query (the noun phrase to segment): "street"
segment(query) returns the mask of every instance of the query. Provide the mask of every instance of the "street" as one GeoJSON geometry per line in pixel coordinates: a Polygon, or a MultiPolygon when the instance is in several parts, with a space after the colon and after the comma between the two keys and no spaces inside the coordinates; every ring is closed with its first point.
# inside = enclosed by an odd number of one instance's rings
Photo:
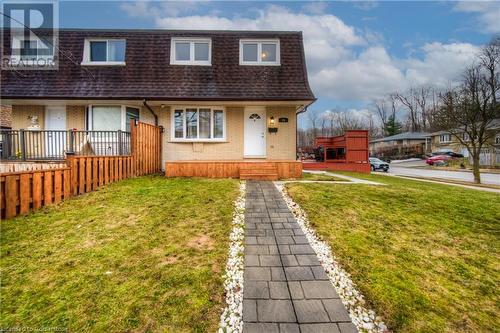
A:
{"type": "MultiPolygon", "coordinates": [[[[473,182],[473,176],[472,172],[466,171],[456,171],[434,170],[419,168],[415,168],[415,166],[425,165],[425,162],[417,162],[399,163],[390,165],[389,173],[395,175],[420,177],[437,178],[455,180],[462,181],[473,182]]],[[[500,185],[500,174],[488,173],[481,173],[481,181],[483,184],[500,185]]]]}

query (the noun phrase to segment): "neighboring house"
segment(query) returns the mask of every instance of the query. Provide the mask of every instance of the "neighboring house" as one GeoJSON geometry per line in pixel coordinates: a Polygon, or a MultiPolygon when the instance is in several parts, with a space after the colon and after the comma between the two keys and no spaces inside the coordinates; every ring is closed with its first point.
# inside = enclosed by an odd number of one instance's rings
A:
{"type": "Polygon", "coordinates": [[[370,156],[385,157],[392,157],[405,155],[409,155],[410,153],[419,154],[423,154],[430,151],[430,142],[428,133],[420,132],[406,132],[395,135],[377,139],[371,140],[369,144],[370,156]]]}
{"type": "MultiPolygon", "coordinates": [[[[486,166],[495,166],[500,165],[500,119],[495,119],[489,124],[488,131],[489,138],[485,146],[483,146],[480,156],[480,164],[486,166]]],[[[431,146],[433,152],[450,150],[462,154],[466,157],[468,157],[469,153],[466,147],[462,145],[457,138],[446,131],[439,131],[430,134],[431,140],[431,146]]],[[[464,140],[467,140],[467,133],[462,133],[464,140]]]]}
{"type": "Polygon", "coordinates": [[[296,161],[296,115],[304,111],[315,99],[308,82],[301,32],[124,30],[70,30],[59,31],[59,47],[65,53],[59,57],[59,70],[31,71],[3,71],[1,79],[2,104],[12,108],[12,128],[31,130],[129,130],[130,119],[136,119],[164,127],[162,147],[162,162],[197,161],[296,161]]]}

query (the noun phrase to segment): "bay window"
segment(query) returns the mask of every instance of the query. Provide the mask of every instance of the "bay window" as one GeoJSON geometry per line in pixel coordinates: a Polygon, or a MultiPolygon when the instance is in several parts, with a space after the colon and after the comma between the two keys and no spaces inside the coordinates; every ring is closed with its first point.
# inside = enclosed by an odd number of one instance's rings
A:
{"type": "Polygon", "coordinates": [[[198,107],[188,107],[184,108],[173,108],[172,115],[172,141],[223,141],[225,138],[224,109],[220,108],[198,107]]]}

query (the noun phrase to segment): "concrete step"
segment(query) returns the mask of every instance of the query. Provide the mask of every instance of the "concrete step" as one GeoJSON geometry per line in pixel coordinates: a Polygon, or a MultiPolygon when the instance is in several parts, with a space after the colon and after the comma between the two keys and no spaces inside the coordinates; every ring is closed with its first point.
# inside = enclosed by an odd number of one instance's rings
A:
{"type": "Polygon", "coordinates": [[[278,174],[276,173],[260,173],[244,174],[240,173],[240,179],[245,180],[267,180],[271,181],[278,180],[278,174]]]}

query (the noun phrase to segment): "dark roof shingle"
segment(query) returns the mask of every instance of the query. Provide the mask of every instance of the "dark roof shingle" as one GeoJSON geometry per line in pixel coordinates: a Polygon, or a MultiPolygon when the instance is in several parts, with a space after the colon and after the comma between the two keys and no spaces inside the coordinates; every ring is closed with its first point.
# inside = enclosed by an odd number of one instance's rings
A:
{"type": "Polygon", "coordinates": [[[315,98],[309,86],[304,56],[302,37],[300,32],[173,31],[165,30],[59,30],[59,47],[68,56],[60,56],[59,70],[29,71],[2,71],[1,80],[1,98],[100,99],[196,100],[314,100],[315,98]],[[93,37],[126,38],[126,66],[81,66],[85,38],[93,37]],[[170,37],[210,37],[212,41],[212,66],[196,66],[170,65],[170,37]],[[281,66],[239,66],[239,38],[280,38],[281,66]]]}

